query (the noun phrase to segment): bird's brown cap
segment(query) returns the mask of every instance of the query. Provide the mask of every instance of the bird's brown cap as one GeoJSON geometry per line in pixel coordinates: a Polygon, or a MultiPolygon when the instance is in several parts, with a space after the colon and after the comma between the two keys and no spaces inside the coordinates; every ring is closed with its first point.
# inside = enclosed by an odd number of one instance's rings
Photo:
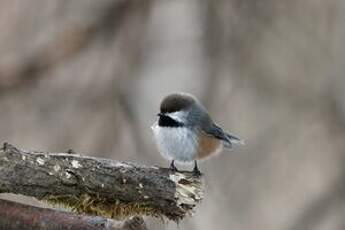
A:
{"type": "Polygon", "coordinates": [[[187,109],[196,102],[196,101],[194,97],[188,94],[184,93],[173,93],[175,94],[171,94],[165,97],[161,103],[160,108],[160,112],[163,113],[170,113],[185,110],[187,109]]]}

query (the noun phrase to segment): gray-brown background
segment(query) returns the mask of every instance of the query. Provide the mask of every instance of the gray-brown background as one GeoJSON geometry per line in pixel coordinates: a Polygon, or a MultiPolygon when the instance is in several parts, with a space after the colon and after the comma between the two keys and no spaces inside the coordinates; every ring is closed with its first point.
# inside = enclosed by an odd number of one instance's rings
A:
{"type": "MultiPolygon", "coordinates": [[[[305,230],[340,230],[345,228],[345,46],[345,1],[339,0],[279,0],[252,1],[248,0],[96,0],[47,1],[43,0],[0,0],[0,141],[6,141],[23,148],[60,152],[72,148],[76,151],[121,160],[137,161],[146,164],[169,165],[158,153],[153,142],[150,126],[154,120],[161,98],[171,92],[182,91],[193,93],[204,102],[217,122],[246,140],[246,146],[224,153],[201,164],[207,186],[204,202],[197,208],[195,216],[181,222],[179,229],[208,229],[305,230]]],[[[177,229],[174,223],[163,224],[156,220],[147,218],[151,229],[177,229]]]]}

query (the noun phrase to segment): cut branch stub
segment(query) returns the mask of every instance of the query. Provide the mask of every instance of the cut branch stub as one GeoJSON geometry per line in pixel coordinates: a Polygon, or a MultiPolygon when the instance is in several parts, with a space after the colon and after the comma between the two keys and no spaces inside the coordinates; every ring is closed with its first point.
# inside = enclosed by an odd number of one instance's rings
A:
{"type": "Polygon", "coordinates": [[[176,173],[166,168],[150,167],[127,162],[120,162],[108,159],[103,159],[83,156],[76,154],[22,151],[6,143],[0,151],[0,193],[12,193],[30,196],[56,204],[66,206],[79,213],[91,214],[114,218],[122,218],[135,215],[165,216],[176,221],[182,219],[186,214],[191,213],[196,205],[203,199],[203,185],[200,177],[194,177],[190,172],[180,172],[176,173]]]}

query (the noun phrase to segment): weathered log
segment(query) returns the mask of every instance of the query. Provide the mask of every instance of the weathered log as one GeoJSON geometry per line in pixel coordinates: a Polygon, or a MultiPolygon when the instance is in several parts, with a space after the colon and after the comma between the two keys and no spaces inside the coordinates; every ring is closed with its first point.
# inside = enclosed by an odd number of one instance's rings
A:
{"type": "Polygon", "coordinates": [[[147,230],[144,220],[140,217],[134,217],[122,222],[101,217],[93,216],[79,215],[67,212],[59,211],[45,208],[41,208],[22,204],[11,201],[3,200],[0,199],[0,229],[15,230],[35,230],[39,229],[52,230],[68,229],[69,230],[135,230],[147,230]]]}
{"type": "Polygon", "coordinates": [[[194,207],[200,202],[203,196],[203,186],[200,177],[195,177],[189,172],[175,172],[169,169],[152,166],[144,166],[133,163],[83,156],[78,154],[26,151],[20,150],[11,145],[5,143],[0,152],[0,193],[8,193],[21,194],[71,208],[75,212],[119,219],[137,215],[146,215],[160,217],[165,216],[171,220],[178,221],[193,211],[194,207]]]}

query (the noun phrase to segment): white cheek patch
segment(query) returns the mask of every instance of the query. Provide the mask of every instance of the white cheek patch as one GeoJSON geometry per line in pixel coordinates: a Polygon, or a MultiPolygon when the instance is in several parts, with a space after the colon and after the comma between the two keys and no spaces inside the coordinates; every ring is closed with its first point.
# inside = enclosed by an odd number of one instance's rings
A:
{"type": "Polygon", "coordinates": [[[188,117],[188,112],[184,111],[176,111],[178,112],[167,113],[166,115],[175,120],[181,123],[185,123],[186,119],[187,115],[188,117]]]}

